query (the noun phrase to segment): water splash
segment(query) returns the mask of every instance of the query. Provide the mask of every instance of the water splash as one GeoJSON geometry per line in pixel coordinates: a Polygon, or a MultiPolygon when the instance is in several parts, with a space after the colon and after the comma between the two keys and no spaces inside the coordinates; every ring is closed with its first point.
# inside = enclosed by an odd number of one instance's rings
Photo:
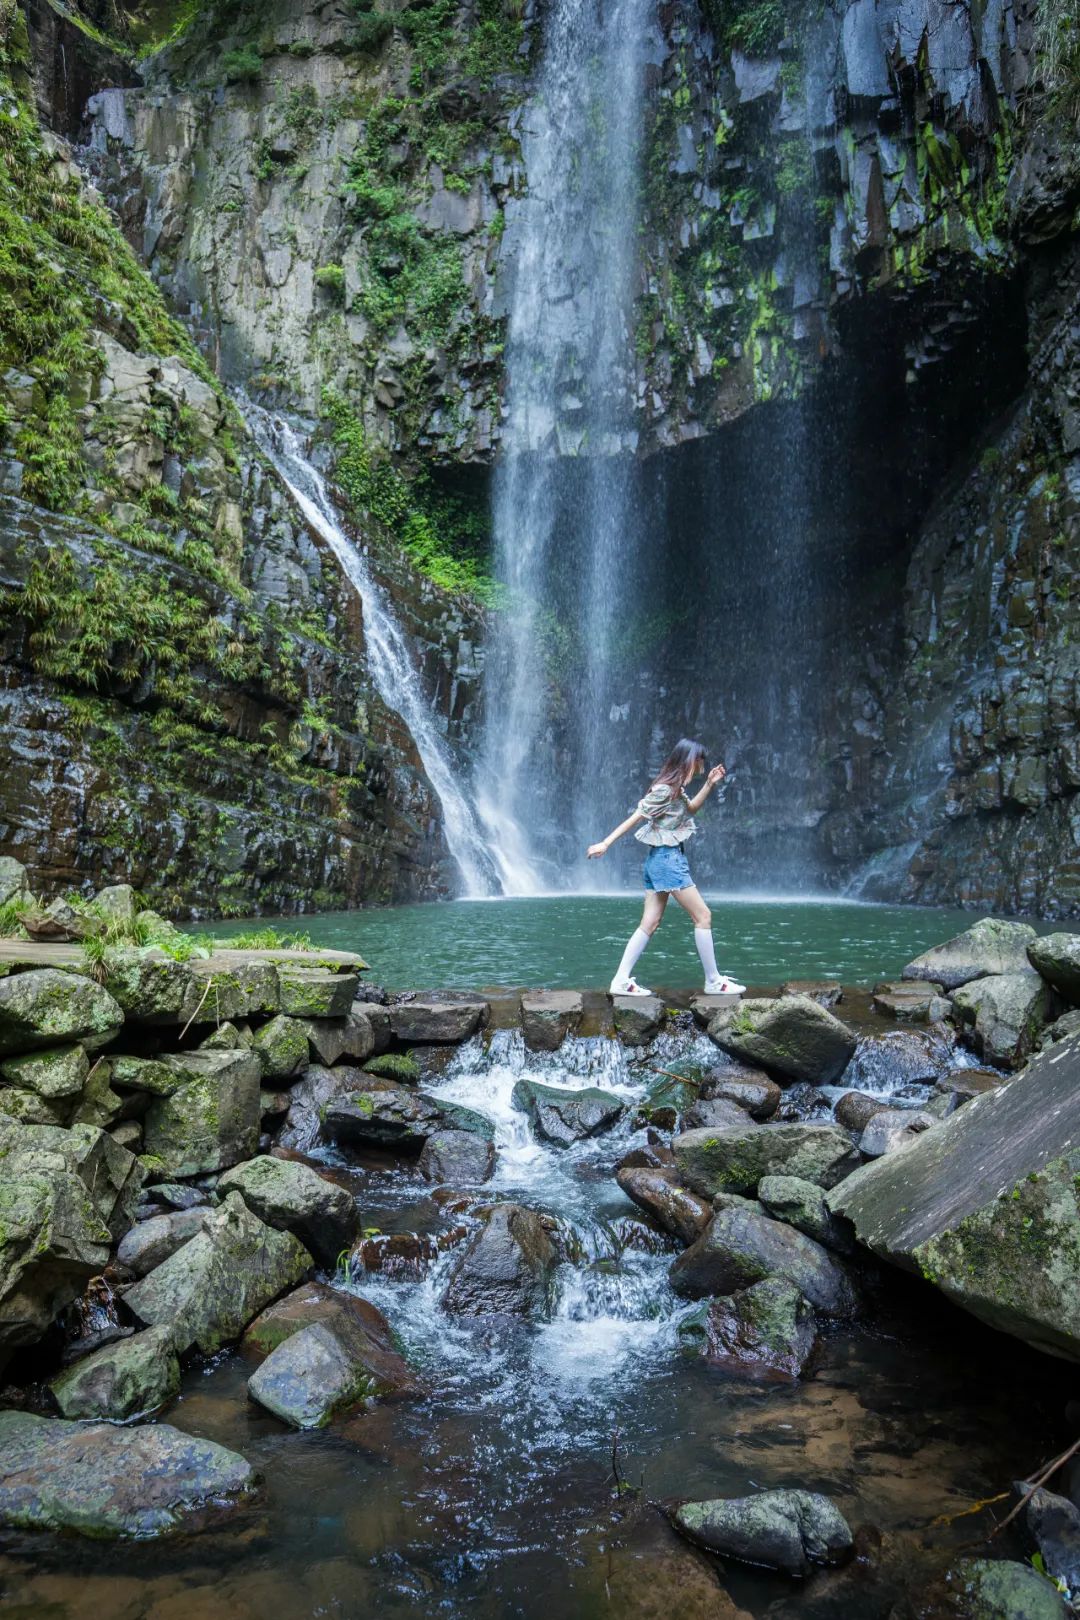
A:
{"type": "Polygon", "coordinates": [[[240,405],[250,430],[308,522],[328,544],[362,601],[367,655],[374,683],[385,705],[399,713],[415,743],[423,766],[442,808],[445,839],[467,897],[478,898],[506,891],[466,790],[461,786],[445,743],[438,730],[407,641],[383,589],[375,581],[363,555],[342,528],[322,476],[308,458],[305,447],[293,425],[244,399],[240,405]]]}

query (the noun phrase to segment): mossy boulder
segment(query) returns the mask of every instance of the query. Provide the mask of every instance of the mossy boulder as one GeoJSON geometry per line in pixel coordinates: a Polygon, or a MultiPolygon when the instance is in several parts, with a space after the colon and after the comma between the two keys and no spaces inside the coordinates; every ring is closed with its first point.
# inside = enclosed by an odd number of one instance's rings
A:
{"type": "Polygon", "coordinates": [[[108,990],[84,975],[45,968],[10,975],[0,981],[0,1055],[52,1048],[62,1043],[77,1042],[91,1051],[113,1040],[123,1024],[123,1010],[108,990]]]}
{"type": "Polygon", "coordinates": [[[280,1010],[287,1015],[298,1018],[345,1018],[358,993],[359,981],[355,973],[280,965],[277,970],[280,1010]]]}
{"type": "Polygon", "coordinates": [[[854,1230],[846,1220],[832,1213],[828,1206],[823,1188],[799,1177],[787,1175],[775,1175],[762,1178],[757,1187],[757,1197],[769,1215],[794,1227],[824,1246],[840,1254],[850,1255],[855,1249],[854,1230]]]}
{"type": "Polygon", "coordinates": [[[679,1335],[684,1347],[694,1349],[714,1364],[748,1377],[771,1379],[795,1379],[800,1376],[814,1348],[817,1336],[813,1310],[797,1288],[784,1278],[767,1278],[732,1295],[705,1301],[680,1322],[679,1335]]]}
{"type": "Polygon", "coordinates": [[[248,1380],[248,1390],[253,1399],[282,1420],[301,1430],[325,1426],[335,1415],[363,1404],[374,1396],[374,1384],[359,1347],[354,1345],[344,1323],[315,1322],[294,1334],[272,1352],[248,1380]]]}
{"type": "Polygon", "coordinates": [[[335,1141],[419,1152],[429,1137],[443,1129],[471,1131],[489,1139],[495,1134],[491,1122],[475,1111],[447,1103],[410,1089],[389,1087],[381,1090],[360,1091],[348,1097],[328,1103],[323,1116],[324,1133],[335,1141]]]}
{"type": "Polygon", "coordinates": [[[983,1061],[1006,1068],[1019,1067],[1036,1047],[1040,1035],[1053,1016],[1053,992],[1041,976],[1031,970],[1013,974],[985,976],[958,989],[952,997],[952,1004],[976,1053],[983,1061]]]}
{"type": "Polygon", "coordinates": [[[62,1126],[67,1125],[72,1106],[70,1102],[49,1100],[35,1091],[25,1090],[16,1086],[2,1086],[0,1090],[0,1115],[27,1125],[47,1125],[62,1126]]]}
{"type": "Polygon", "coordinates": [[[50,1388],[64,1418],[101,1418],[116,1421],[131,1420],[154,1412],[178,1394],[180,1378],[179,1364],[166,1329],[153,1328],[90,1353],[52,1381],[50,1388]]]}
{"type": "Polygon", "coordinates": [[[260,1156],[239,1165],[222,1175],[217,1187],[221,1195],[237,1190],[250,1210],[273,1227],[293,1231],[321,1264],[333,1267],[340,1253],[351,1246],[361,1230],[361,1218],[355,1201],[346,1190],[302,1162],[260,1156]]]}
{"type": "Polygon", "coordinates": [[[422,1386],[397,1349],[392,1331],[384,1315],[369,1301],[313,1280],[294,1290],[259,1314],[245,1333],[241,1348],[248,1357],[265,1358],[292,1337],[316,1322],[324,1322],[336,1329],[343,1322],[352,1341],[364,1340],[361,1355],[376,1393],[383,1396],[417,1394],[422,1386]]]}
{"type": "Polygon", "coordinates": [[[140,1056],[112,1055],[110,1059],[112,1084],[119,1090],[145,1092],[160,1096],[169,1096],[184,1083],[186,1077],[184,1069],[157,1058],[140,1056]]]}
{"type": "Polygon", "coordinates": [[[861,1162],[845,1129],[833,1123],[756,1123],[748,1122],[720,1128],[705,1127],[684,1132],[673,1139],[672,1148],[678,1168],[688,1185],[707,1198],[720,1192],[753,1193],[762,1177],[780,1175],[795,1176],[825,1188],[835,1186],[861,1162]]]}
{"type": "Polygon", "coordinates": [[[927,1615],[936,1620],[1065,1620],[1069,1612],[1061,1594],[1051,1582],[1030,1565],[1006,1560],[962,1560],[952,1566],[940,1580],[901,1601],[894,1612],[893,1620],[923,1620],[927,1615]]]}
{"type": "Polygon", "coordinates": [[[534,1081],[522,1080],[515,1085],[512,1094],[513,1105],[529,1115],[536,1136],[556,1146],[565,1147],[613,1128],[625,1113],[625,1105],[620,1098],[597,1087],[574,1089],[545,1086],[534,1081]]]}
{"type": "Polygon", "coordinates": [[[129,1310],[146,1325],[167,1328],[176,1352],[182,1354],[194,1345],[207,1354],[238,1338],[247,1324],[277,1296],[302,1281],[314,1264],[311,1254],[292,1233],[274,1230],[251,1212],[238,1192],[231,1192],[206,1221],[200,1232],[141,1280],[125,1290],[124,1301],[129,1310]]]}
{"type": "Polygon", "coordinates": [[[261,1068],[258,1058],[249,1051],[195,1051],[164,1060],[183,1080],[171,1094],[153,1098],[144,1121],[144,1152],[156,1161],[159,1178],[192,1176],[229,1167],[255,1155],[259,1137],[261,1068]]]}
{"type": "Polygon", "coordinates": [[[1072,1036],[1039,1056],[1009,1084],[978,1095],[900,1152],[865,1165],[828,1194],[829,1209],[852,1220],[859,1241],[883,1258],[919,1274],[981,1320],[1050,1353],[1080,1361],[1080,1036],[1072,1036]]]}
{"type": "Polygon", "coordinates": [[[750,998],[735,1008],[719,1012],[709,1023],[708,1034],[723,1050],[744,1061],[759,1067],[782,1082],[808,1082],[820,1085],[833,1084],[840,1078],[855,1050],[856,1038],[844,1023],[808,996],[798,995],[775,998],[750,998]]]}
{"type": "Polygon", "coordinates": [[[0,1074],[10,1085],[37,1093],[40,1097],[52,1100],[68,1100],[77,1098],[82,1091],[89,1073],[90,1065],[84,1047],[79,1043],[52,1048],[16,1058],[9,1058],[0,1064],[0,1074]]]}
{"type": "Polygon", "coordinates": [[[139,910],[136,892],[132,886],[127,884],[106,885],[94,895],[94,908],[104,919],[113,924],[129,924],[134,922],[139,910]]]}
{"type": "Polygon", "coordinates": [[[255,1486],[255,1473],[244,1458],[210,1441],[199,1439],[163,1423],[123,1429],[106,1422],[71,1422],[7,1410],[0,1413],[0,1524],[17,1528],[73,1532],[94,1538],[126,1536],[145,1538],[177,1529],[194,1510],[213,1505],[217,1510],[249,1493],[255,1486]]]}
{"type": "Polygon", "coordinates": [[[1071,1004],[1080,1006],[1080,934],[1058,932],[1031,941],[1027,947],[1027,957],[1032,967],[1071,1004]]]}
{"type": "Polygon", "coordinates": [[[251,1049],[258,1058],[264,1080],[288,1079],[299,1075],[308,1065],[309,1028],[306,1021],[279,1014],[255,1032],[251,1049]]]}
{"type": "Polygon", "coordinates": [[[119,1121],[130,1106],[132,1098],[126,1098],[112,1088],[112,1066],[110,1060],[98,1057],[91,1066],[83,1091],[71,1116],[71,1123],[94,1125],[107,1128],[119,1121]]]}
{"type": "Polygon", "coordinates": [[[855,1295],[845,1270],[822,1246],[790,1226],[767,1217],[746,1200],[733,1199],[717,1210],[704,1232],[673,1264],[669,1274],[674,1292],[688,1298],[730,1294],[768,1278],[782,1278],[793,1284],[810,1303],[829,1316],[849,1315],[855,1305],[855,1295]]]}
{"type": "Polygon", "coordinates": [[[1028,948],[1037,938],[1035,929],[1026,924],[983,918],[947,942],[932,948],[907,964],[902,971],[902,979],[928,982],[941,986],[950,992],[971,981],[991,975],[1009,975],[1026,971],[1028,967],[1028,948]]]}
{"type": "Polygon", "coordinates": [[[805,1577],[814,1565],[838,1565],[848,1560],[854,1542],[847,1521],[827,1496],[800,1490],[767,1490],[748,1497],[684,1503],[673,1514],[674,1526],[699,1546],[725,1557],[783,1572],[791,1577],[805,1577]]]}
{"type": "Polygon", "coordinates": [[[415,1056],[409,1052],[387,1052],[375,1056],[363,1064],[366,1073],[402,1084],[419,1083],[421,1076],[420,1066],[415,1056]]]}

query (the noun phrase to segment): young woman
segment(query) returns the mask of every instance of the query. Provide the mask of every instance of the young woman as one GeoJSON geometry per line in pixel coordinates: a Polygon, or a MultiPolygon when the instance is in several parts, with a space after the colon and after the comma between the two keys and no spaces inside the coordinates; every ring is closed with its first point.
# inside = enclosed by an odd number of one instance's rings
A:
{"type": "Polygon", "coordinates": [[[685,791],[690,782],[705,769],[705,750],[700,743],[684,738],[675,746],[649,790],[634,812],[604,840],[587,848],[588,858],[602,858],[616,840],[640,822],[646,823],[634,836],[648,848],[643,871],[646,894],[641,924],[631,937],[610,987],[611,994],[641,996],[651,994],[632,977],[634,967],[662,919],[671,893],[693,921],[695,944],[704,970],[706,994],[741,993],[746,987],[717,969],[709,910],[692,879],[683,846],[696,830],[693,819],[712,791],[727,775],[722,763],[711,768],[699,793],[691,799],[685,791]]]}

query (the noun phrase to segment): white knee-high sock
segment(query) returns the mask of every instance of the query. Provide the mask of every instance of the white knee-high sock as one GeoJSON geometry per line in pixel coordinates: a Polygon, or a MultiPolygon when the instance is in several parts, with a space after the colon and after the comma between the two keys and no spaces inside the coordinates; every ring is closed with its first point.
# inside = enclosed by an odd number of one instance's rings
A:
{"type": "Polygon", "coordinates": [[[713,936],[711,927],[693,929],[696,948],[704,971],[706,983],[718,977],[713,936]]]}
{"type": "Polygon", "coordinates": [[[616,978],[625,979],[630,977],[636,964],[649,942],[651,936],[639,927],[630,937],[617,971],[616,978]]]}

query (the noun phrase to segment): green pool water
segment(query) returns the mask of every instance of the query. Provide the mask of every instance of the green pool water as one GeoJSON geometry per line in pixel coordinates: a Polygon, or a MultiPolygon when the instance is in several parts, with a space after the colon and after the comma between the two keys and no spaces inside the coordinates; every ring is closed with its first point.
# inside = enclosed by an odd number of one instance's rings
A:
{"type": "MultiPolygon", "coordinates": [[[[306,916],[279,926],[304,929],[318,946],[356,950],[370,963],[373,980],[389,988],[490,987],[605,988],[610,981],[624,945],[640,917],[641,897],[636,894],[444,902],[306,916]]],[[[789,978],[833,977],[852,985],[896,975],[911,957],[971,925],[976,914],[953,909],[886,906],[833,900],[739,899],[710,897],[719,965],[752,986],[768,986],[789,978]]],[[[638,968],[639,979],[648,986],[685,990],[701,983],[689,919],[673,904],[638,968]]],[[[224,938],[259,924],[248,921],[214,925],[214,934],[224,938]]]]}

